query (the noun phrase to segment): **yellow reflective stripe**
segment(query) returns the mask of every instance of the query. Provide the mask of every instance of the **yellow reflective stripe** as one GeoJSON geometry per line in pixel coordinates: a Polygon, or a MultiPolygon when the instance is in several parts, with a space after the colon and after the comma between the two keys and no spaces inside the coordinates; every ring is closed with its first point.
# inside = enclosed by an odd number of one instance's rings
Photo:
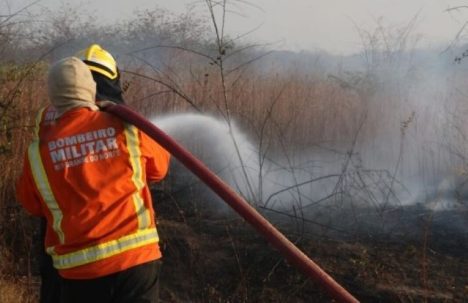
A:
{"type": "Polygon", "coordinates": [[[44,109],[42,109],[36,117],[36,123],[35,136],[28,149],[28,156],[31,167],[32,174],[36,185],[43,199],[52,215],[53,221],[53,228],[59,238],[61,244],[65,243],[65,237],[61,227],[63,216],[62,212],[51,189],[43,164],[40,153],[40,149],[39,132],[41,119],[44,109]]]}
{"type": "Polygon", "coordinates": [[[143,178],[143,172],[141,160],[141,155],[140,144],[138,134],[138,129],[134,126],[126,123],[125,128],[125,134],[127,143],[127,147],[130,155],[129,159],[133,170],[132,180],[136,188],[136,192],[132,196],[135,209],[138,219],[139,229],[145,229],[149,227],[151,222],[149,210],[145,208],[144,201],[141,195],[141,191],[145,184],[143,178]]]}
{"type": "Polygon", "coordinates": [[[43,113],[46,108],[47,107],[42,107],[44,108],[41,108],[36,116],[35,121],[34,138],[34,139],[38,139],[39,138],[40,124],[42,120],[43,113]]]}
{"type": "Polygon", "coordinates": [[[158,234],[156,228],[152,228],[150,229],[140,230],[133,234],[124,236],[118,239],[103,243],[71,253],[63,255],[55,255],[53,247],[47,249],[47,252],[52,255],[54,267],[58,269],[67,269],[94,262],[122,253],[135,248],[158,242],[159,240],[158,234]]]}

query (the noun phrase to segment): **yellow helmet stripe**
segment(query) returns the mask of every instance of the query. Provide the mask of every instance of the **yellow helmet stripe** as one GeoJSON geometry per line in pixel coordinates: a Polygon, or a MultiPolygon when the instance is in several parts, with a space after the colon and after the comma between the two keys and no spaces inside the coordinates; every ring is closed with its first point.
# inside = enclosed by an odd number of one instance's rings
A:
{"type": "Polygon", "coordinates": [[[117,64],[113,56],[99,45],[97,44],[93,44],[86,49],[78,52],[75,56],[79,57],[83,61],[87,64],[91,71],[94,71],[103,75],[113,80],[118,76],[117,64]]]}
{"type": "Polygon", "coordinates": [[[90,57],[91,59],[91,55],[95,52],[97,52],[95,51],[101,48],[96,44],[94,44],[90,46],[85,52],[85,57],[82,59],[89,60],[90,57]]]}

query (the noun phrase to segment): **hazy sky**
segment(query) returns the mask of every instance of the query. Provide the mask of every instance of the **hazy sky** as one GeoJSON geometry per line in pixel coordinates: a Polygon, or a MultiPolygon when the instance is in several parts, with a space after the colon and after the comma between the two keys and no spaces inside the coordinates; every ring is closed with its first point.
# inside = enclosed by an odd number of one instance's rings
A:
{"type": "MultiPolygon", "coordinates": [[[[452,41],[468,19],[468,8],[447,12],[446,9],[468,4],[467,0],[325,0],[318,1],[311,0],[246,0],[248,4],[239,4],[231,8],[235,13],[229,14],[227,32],[232,35],[239,35],[258,27],[256,31],[248,36],[249,41],[273,42],[276,48],[297,50],[306,49],[312,50],[321,49],[337,53],[347,53],[361,50],[362,42],[359,37],[357,28],[369,31],[375,30],[379,19],[386,28],[402,28],[412,20],[417,20],[413,32],[421,36],[420,46],[432,46],[445,47],[452,41]]],[[[80,3],[88,9],[103,17],[108,21],[119,18],[131,16],[135,9],[162,7],[177,13],[185,12],[188,7],[192,7],[193,11],[202,15],[207,13],[205,0],[85,0],[40,0],[39,5],[51,8],[67,2],[76,5],[80,3]]],[[[11,4],[16,7],[22,4],[33,2],[24,0],[0,0],[11,4]]],[[[241,3],[237,0],[232,3],[241,3]]]]}

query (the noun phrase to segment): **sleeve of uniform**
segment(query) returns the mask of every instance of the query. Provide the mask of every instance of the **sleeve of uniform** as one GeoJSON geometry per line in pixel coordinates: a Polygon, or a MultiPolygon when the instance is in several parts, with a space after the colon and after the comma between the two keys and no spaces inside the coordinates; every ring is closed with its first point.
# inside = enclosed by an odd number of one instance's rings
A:
{"type": "Polygon", "coordinates": [[[141,144],[142,154],[146,159],[146,176],[148,181],[159,181],[163,179],[166,175],[169,167],[170,158],[170,154],[165,149],[143,132],[139,131],[141,139],[141,144]]]}
{"type": "Polygon", "coordinates": [[[43,216],[42,210],[40,202],[34,181],[31,173],[29,161],[28,157],[26,156],[24,161],[24,165],[22,174],[17,181],[16,186],[16,198],[20,203],[31,215],[36,216],[43,216]]]}

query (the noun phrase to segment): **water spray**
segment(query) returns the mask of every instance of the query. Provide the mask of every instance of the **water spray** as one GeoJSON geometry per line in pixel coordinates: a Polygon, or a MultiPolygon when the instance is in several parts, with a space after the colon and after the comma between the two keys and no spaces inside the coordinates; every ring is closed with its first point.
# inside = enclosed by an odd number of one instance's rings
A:
{"type": "Polygon", "coordinates": [[[300,270],[307,276],[321,285],[328,293],[332,297],[340,302],[360,302],[339,284],[279,231],[267,220],[260,214],[255,209],[198,159],[191,154],[173,139],[141,115],[124,105],[111,104],[106,106],[104,110],[117,116],[127,122],[133,124],[157,142],[168,151],[185,166],[208,186],[232,208],[268,240],[275,248],[279,250],[286,259],[300,270]]]}

